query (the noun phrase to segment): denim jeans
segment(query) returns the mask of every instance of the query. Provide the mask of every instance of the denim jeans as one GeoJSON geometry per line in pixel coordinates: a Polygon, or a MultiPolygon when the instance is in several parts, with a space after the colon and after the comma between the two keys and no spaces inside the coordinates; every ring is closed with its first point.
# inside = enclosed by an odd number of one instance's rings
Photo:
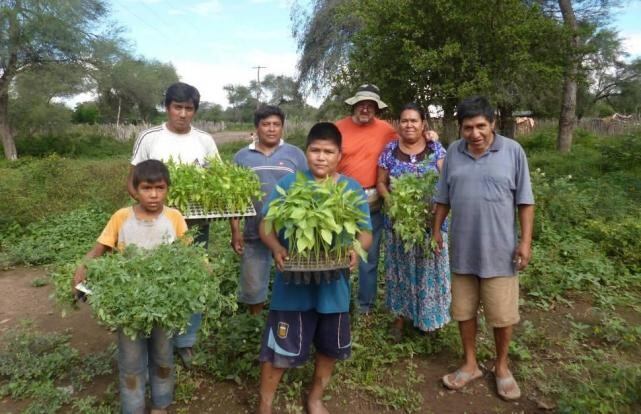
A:
{"type": "Polygon", "coordinates": [[[244,240],[244,251],[241,258],[240,271],[240,277],[238,295],[238,301],[245,304],[253,305],[266,302],[270,278],[270,274],[273,261],[271,251],[259,240],[244,240]]]}
{"type": "MultiPolygon", "coordinates": [[[[175,346],[178,348],[190,348],[194,346],[197,338],[197,333],[200,327],[202,320],[202,314],[198,313],[199,314],[192,314],[189,325],[184,333],[176,336],[174,339],[175,346]]],[[[210,225],[206,222],[196,220],[194,221],[188,221],[188,228],[199,227],[194,239],[194,243],[199,243],[203,245],[206,251],[208,249],[209,233],[210,225]]]]}
{"type": "Polygon", "coordinates": [[[189,348],[193,347],[196,341],[197,337],[197,331],[199,330],[202,320],[202,313],[196,313],[191,315],[189,325],[184,333],[174,337],[174,344],[176,348],[189,348]]]}
{"type": "Polygon", "coordinates": [[[152,330],[150,337],[144,337],[133,340],[125,335],[122,331],[118,331],[118,352],[119,384],[122,414],[136,414],[145,412],[145,388],[148,377],[150,382],[152,404],[154,408],[165,408],[172,403],[175,381],[175,374],[173,358],[173,347],[172,340],[163,329],[157,327],[152,330]]]}
{"type": "Polygon", "coordinates": [[[377,286],[378,264],[380,252],[381,237],[383,232],[383,213],[379,211],[370,214],[372,229],[373,240],[371,245],[367,252],[368,254],[368,262],[359,261],[359,286],[358,299],[360,312],[369,312],[374,306],[377,293],[377,286]]]}

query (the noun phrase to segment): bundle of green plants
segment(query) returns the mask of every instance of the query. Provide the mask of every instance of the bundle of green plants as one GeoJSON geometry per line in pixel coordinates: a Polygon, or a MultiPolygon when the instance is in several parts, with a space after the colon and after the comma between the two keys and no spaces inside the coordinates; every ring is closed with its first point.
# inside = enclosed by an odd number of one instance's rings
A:
{"type": "Polygon", "coordinates": [[[206,212],[245,212],[250,208],[252,199],[258,199],[262,197],[260,181],[254,172],[248,169],[227,161],[223,161],[216,158],[207,159],[207,166],[203,168],[197,165],[177,163],[172,160],[168,161],[168,166],[172,183],[169,190],[167,201],[170,206],[178,208],[182,212],[188,211],[190,205],[197,205],[206,212]]]}
{"type": "Polygon", "coordinates": [[[353,249],[366,261],[366,254],[357,239],[358,228],[367,222],[367,216],[358,208],[366,201],[355,191],[347,188],[347,182],[337,182],[331,178],[321,181],[309,180],[304,173],[298,172],[294,183],[287,191],[277,186],[277,190],[282,196],[272,202],[265,218],[268,231],[282,232],[289,245],[290,259],[305,258],[318,262],[341,261],[349,257],[349,250],[353,249]]]}
{"type": "Polygon", "coordinates": [[[391,178],[391,190],[389,200],[387,204],[387,213],[391,219],[394,232],[402,241],[406,251],[410,251],[413,247],[423,245],[427,249],[428,234],[432,219],[431,207],[436,185],[438,178],[438,174],[432,170],[423,175],[418,175],[410,173],[391,178]]]}
{"type": "Polygon", "coordinates": [[[179,241],[171,244],[161,245],[151,250],[145,250],[129,245],[123,253],[111,254],[87,262],[87,287],[93,292],[88,297],[88,302],[101,323],[112,329],[122,329],[127,336],[135,338],[139,335],[148,336],[154,326],[160,326],[173,333],[183,332],[187,327],[190,315],[194,313],[207,313],[210,318],[218,316],[225,301],[221,296],[218,279],[212,276],[206,258],[206,252],[202,247],[189,245],[179,241]]]}

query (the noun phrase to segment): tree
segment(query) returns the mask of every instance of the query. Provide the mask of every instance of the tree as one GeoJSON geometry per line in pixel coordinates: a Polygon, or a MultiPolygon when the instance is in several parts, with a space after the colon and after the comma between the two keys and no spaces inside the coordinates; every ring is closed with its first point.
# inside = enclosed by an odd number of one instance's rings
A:
{"type": "Polygon", "coordinates": [[[34,0],[4,0],[0,6],[0,133],[6,159],[17,159],[14,137],[14,131],[9,118],[9,91],[16,78],[26,71],[35,69],[44,65],[61,64],[86,64],[91,61],[92,49],[96,41],[109,35],[98,31],[98,25],[107,14],[107,7],[104,0],[64,0],[56,1],[34,0]]]}
{"type": "Polygon", "coordinates": [[[538,5],[528,5],[520,0],[504,0],[490,6],[485,2],[475,2],[440,0],[361,0],[357,10],[349,11],[360,18],[360,30],[353,36],[349,64],[349,78],[354,83],[372,82],[379,86],[392,110],[396,111],[406,102],[415,101],[425,108],[431,105],[440,105],[445,113],[446,139],[456,136],[453,120],[455,106],[461,98],[474,94],[487,95],[499,108],[501,130],[508,135],[513,127],[512,112],[536,103],[538,91],[558,88],[562,66],[558,54],[558,41],[559,29],[557,23],[544,14],[538,5]]]}
{"type": "Polygon", "coordinates": [[[100,69],[97,76],[99,96],[103,115],[108,119],[114,121],[118,124],[122,119],[150,121],[157,113],[157,108],[162,102],[164,92],[169,85],[178,81],[178,76],[172,64],[168,64],[153,60],[147,60],[143,58],[133,58],[129,56],[124,56],[108,67],[100,69]]]}
{"type": "Polygon", "coordinates": [[[252,96],[252,91],[249,87],[242,85],[235,85],[229,84],[222,87],[226,91],[227,99],[231,106],[231,119],[237,122],[251,122],[253,113],[256,107],[256,98],[252,96]]]}

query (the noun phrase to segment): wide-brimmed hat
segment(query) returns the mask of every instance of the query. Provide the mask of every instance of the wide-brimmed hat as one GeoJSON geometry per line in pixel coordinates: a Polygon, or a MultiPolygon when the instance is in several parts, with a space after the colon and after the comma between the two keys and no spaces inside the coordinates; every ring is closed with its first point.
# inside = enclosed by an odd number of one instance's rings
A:
{"type": "Polygon", "coordinates": [[[384,103],[380,98],[380,91],[378,87],[372,84],[364,84],[359,87],[355,95],[345,100],[345,103],[352,106],[361,101],[370,100],[376,102],[379,110],[382,109],[387,108],[387,104],[384,103]]]}

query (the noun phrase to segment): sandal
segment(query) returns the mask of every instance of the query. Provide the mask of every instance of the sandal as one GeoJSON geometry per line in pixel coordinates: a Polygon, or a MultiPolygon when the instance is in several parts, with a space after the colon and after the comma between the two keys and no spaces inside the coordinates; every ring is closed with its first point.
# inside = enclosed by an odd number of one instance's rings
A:
{"type": "Polygon", "coordinates": [[[474,373],[468,373],[459,369],[452,373],[448,374],[442,377],[442,381],[445,387],[451,390],[459,390],[465,387],[469,383],[483,376],[483,372],[478,368],[474,373]],[[450,376],[454,375],[454,378],[450,380],[450,376]]]}
{"type": "Polygon", "coordinates": [[[508,401],[513,401],[519,399],[521,396],[521,391],[511,372],[509,376],[501,378],[495,376],[496,380],[497,393],[503,400],[508,401]],[[507,391],[508,388],[511,391],[507,391]]]}

